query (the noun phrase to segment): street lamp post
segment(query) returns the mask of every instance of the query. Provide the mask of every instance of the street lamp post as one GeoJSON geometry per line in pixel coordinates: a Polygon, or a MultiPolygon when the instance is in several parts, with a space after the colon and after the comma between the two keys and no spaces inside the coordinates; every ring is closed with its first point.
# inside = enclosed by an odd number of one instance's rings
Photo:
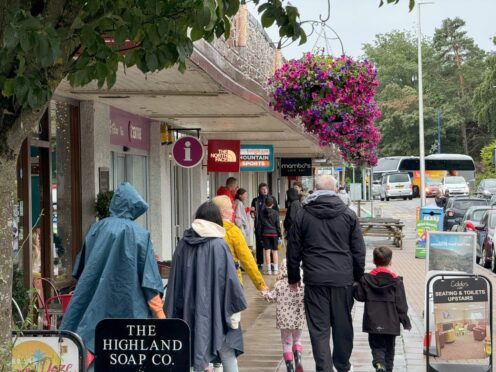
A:
{"type": "Polygon", "coordinates": [[[422,46],[421,27],[421,14],[420,16],[421,5],[426,4],[432,4],[432,2],[417,2],[417,23],[418,45],[418,85],[419,107],[419,144],[420,166],[420,187],[421,207],[425,206],[426,202],[425,185],[425,159],[424,136],[423,102],[422,63],[422,52],[421,44],[422,46]]]}

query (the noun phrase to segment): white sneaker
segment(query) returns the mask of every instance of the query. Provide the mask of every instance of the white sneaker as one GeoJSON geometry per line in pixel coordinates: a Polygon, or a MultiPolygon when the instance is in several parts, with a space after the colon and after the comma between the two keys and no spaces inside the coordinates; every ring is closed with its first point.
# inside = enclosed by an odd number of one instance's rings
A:
{"type": "Polygon", "coordinates": [[[214,365],[213,372],[223,372],[223,368],[222,364],[219,364],[215,363],[214,365]]]}

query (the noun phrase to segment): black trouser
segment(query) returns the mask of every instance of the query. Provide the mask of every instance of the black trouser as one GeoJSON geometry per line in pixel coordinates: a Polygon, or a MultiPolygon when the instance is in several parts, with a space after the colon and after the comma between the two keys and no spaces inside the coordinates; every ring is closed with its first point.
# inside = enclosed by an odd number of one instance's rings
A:
{"type": "Polygon", "coordinates": [[[395,351],[395,335],[377,334],[372,334],[370,332],[368,338],[370,347],[372,352],[373,360],[374,369],[377,363],[381,364],[385,367],[388,372],[393,370],[394,359],[395,351]]]}
{"type": "Polygon", "coordinates": [[[263,243],[261,234],[256,234],[256,257],[257,265],[263,265],[264,263],[264,256],[263,243]]]}
{"type": "Polygon", "coordinates": [[[338,372],[348,372],[351,366],[349,362],[353,346],[353,330],[351,312],[353,304],[353,290],[351,285],[346,287],[336,287],[305,285],[305,306],[307,322],[311,340],[313,354],[316,365],[316,372],[332,372],[334,365],[338,372]],[[331,360],[330,337],[331,327],[334,348],[331,360]]]}

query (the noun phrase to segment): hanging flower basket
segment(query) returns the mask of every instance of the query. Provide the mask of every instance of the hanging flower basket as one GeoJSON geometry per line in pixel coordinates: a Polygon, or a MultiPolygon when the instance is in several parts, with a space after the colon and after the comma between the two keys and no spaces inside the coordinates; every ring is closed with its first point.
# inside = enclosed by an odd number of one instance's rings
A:
{"type": "Polygon", "coordinates": [[[301,60],[291,60],[275,71],[273,78],[268,82],[272,89],[269,95],[269,104],[274,110],[283,114],[287,118],[300,118],[306,131],[318,136],[321,146],[327,146],[332,143],[337,145],[345,161],[359,165],[364,163],[373,166],[377,163],[376,148],[380,138],[378,129],[374,124],[375,119],[381,116],[374,99],[378,83],[376,76],[376,71],[370,63],[366,61],[358,62],[346,56],[335,58],[331,56],[324,56],[307,53],[301,60]]]}

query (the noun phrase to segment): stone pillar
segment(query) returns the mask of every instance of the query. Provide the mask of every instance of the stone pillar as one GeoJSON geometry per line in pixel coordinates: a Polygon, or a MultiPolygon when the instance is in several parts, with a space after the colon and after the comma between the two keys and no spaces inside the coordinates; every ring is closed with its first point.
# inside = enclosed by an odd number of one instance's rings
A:
{"type": "MultiPolygon", "coordinates": [[[[90,101],[82,101],[80,105],[81,129],[81,164],[82,216],[82,230],[84,235],[91,224],[95,222],[95,209],[94,207],[96,196],[99,190],[98,167],[105,167],[111,169],[110,137],[109,124],[109,107],[102,103],[90,101]]],[[[112,179],[112,174],[109,178],[112,179]]]]}

